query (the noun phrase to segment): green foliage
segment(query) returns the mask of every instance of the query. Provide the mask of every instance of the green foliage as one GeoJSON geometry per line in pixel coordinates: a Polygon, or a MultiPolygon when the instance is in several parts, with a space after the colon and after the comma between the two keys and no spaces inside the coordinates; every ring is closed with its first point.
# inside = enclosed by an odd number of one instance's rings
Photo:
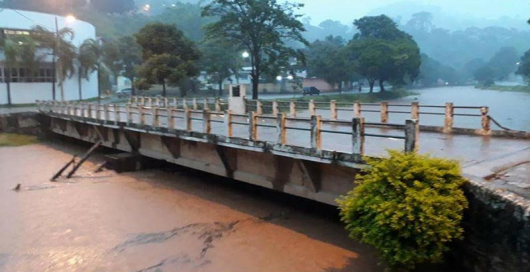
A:
{"type": "Polygon", "coordinates": [[[251,61],[252,95],[253,99],[257,99],[259,80],[262,74],[269,74],[277,73],[280,67],[288,67],[290,57],[304,58],[301,52],[286,46],[285,41],[297,41],[307,45],[307,41],[303,37],[301,33],[305,30],[302,23],[297,19],[301,16],[294,13],[304,5],[291,3],[280,3],[276,0],[214,0],[203,8],[202,16],[219,18],[219,20],[208,25],[206,34],[208,38],[215,39],[220,37],[225,38],[237,48],[244,49],[249,52],[251,61]]]}
{"type": "Polygon", "coordinates": [[[414,81],[419,74],[420,70],[421,60],[419,48],[410,35],[398,29],[395,23],[385,15],[372,17],[364,17],[358,20],[354,23],[360,31],[349,44],[347,49],[349,58],[357,67],[358,73],[367,79],[370,85],[370,89],[372,92],[374,83],[378,79],[382,91],[384,91],[384,82],[389,81],[393,84],[399,86],[414,81]]]}
{"type": "Polygon", "coordinates": [[[474,78],[481,84],[488,86],[493,84],[495,78],[496,72],[490,65],[486,65],[474,71],[474,78]]]}
{"type": "Polygon", "coordinates": [[[127,78],[131,81],[132,85],[132,94],[135,95],[134,81],[137,74],[137,67],[141,64],[142,60],[141,55],[142,54],[141,49],[134,37],[130,36],[124,36],[119,39],[117,43],[118,49],[119,58],[121,66],[121,75],[127,78]]]}
{"type": "Polygon", "coordinates": [[[528,50],[521,58],[520,63],[519,61],[518,69],[516,73],[523,76],[527,78],[527,79],[530,78],[530,50],[528,50]]]}
{"type": "Polygon", "coordinates": [[[0,133],[0,147],[15,146],[20,146],[32,144],[39,142],[36,136],[25,135],[21,134],[5,133],[0,133]]]}
{"type": "Polygon", "coordinates": [[[489,64],[495,71],[495,78],[499,80],[503,80],[509,75],[517,71],[517,63],[520,59],[520,55],[514,47],[503,47],[490,59],[489,64]]]}
{"type": "Polygon", "coordinates": [[[153,84],[161,84],[163,87],[163,96],[166,96],[166,84],[170,84],[175,85],[187,77],[195,76],[199,72],[195,65],[200,55],[194,44],[185,37],[182,32],[173,25],[169,25],[160,23],[154,23],[144,26],[136,35],[136,39],[142,50],[142,54],[143,64],[139,67],[138,72],[140,76],[140,81],[136,87],[143,89],[153,84]]]}
{"type": "Polygon", "coordinates": [[[348,61],[346,57],[345,46],[344,48],[345,41],[340,37],[327,36],[325,40],[322,41],[318,40],[312,43],[309,47],[306,53],[307,59],[307,63],[308,75],[321,78],[333,86],[339,84],[339,89],[342,90],[342,82],[351,81],[357,79],[354,65],[348,61]]]}
{"type": "Polygon", "coordinates": [[[448,243],[456,239],[462,239],[463,230],[460,224],[467,202],[462,189],[465,180],[462,176],[460,168],[457,162],[413,153],[403,153],[395,151],[389,151],[389,157],[381,159],[366,159],[370,167],[364,174],[356,176],[358,186],[344,197],[338,200],[342,219],[345,223],[350,237],[373,246],[380,251],[381,255],[393,269],[413,269],[416,264],[438,262],[443,259],[443,253],[449,250],[448,243]]]}
{"type": "Polygon", "coordinates": [[[433,86],[438,85],[440,80],[444,85],[447,81],[451,85],[458,85],[463,84],[463,80],[461,74],[457,72],[454,68],[444,65],[437,61],[431,58],[425,54],[421,54],[422,62],[420,68],[420,75],[421,83],[425,86],[433,86]]]}
{"type": "Polygon", "coordinates": [[[200,64],[209,77],[208,82],[218,84],[218,95],[222,97],[222,84],[224,80],[230,77],[238,72],[240,59],[239,54],[237,54],[237,49],[225,39],[218,39],[214,40],[206,40],[201,46],[201,52],[203,52],[203,57],[200,64]]]}

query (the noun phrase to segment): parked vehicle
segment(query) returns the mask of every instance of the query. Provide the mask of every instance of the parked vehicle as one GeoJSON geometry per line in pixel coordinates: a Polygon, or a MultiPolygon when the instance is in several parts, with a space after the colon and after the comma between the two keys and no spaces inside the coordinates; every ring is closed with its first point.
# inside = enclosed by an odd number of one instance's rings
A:
{"type": "Polygon", "coordinates": [[[118,97],[119,98],[123,98],[131,96],[132,92],[132,88],[125,88],[127,89],[123,89],[116,92],[116,94],[118,97]]]}
{"type": "Polygon", "coordinates": [[[312,87],[304,87],[302,93],[304,95],[320,95],[320,90],[315,87],[311,86],[312,87]]]}

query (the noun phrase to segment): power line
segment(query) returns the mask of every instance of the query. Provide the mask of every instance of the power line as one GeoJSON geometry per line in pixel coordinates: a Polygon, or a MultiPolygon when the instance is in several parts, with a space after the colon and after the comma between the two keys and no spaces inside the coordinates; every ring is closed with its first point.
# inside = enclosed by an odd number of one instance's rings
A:
{"type": "Polygon", "coordinates": [[[53,30],[49,30],[51,29],[34,20],[23,14],[17,10],[14,9],[12,10],[21,16],[33,22],[38,25],[42,26],[43,27],[49,31],[52,31],[53,33],[53,30]]]}

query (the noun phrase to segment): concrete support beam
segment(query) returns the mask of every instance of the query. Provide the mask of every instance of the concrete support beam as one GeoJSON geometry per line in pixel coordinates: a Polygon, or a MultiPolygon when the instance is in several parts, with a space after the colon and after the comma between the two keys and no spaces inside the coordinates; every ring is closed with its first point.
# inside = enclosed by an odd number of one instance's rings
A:
{"type": "Polygon", "coordinates": [[[303,160],[297,160],[298,167],[302,174],[302,179],[305,187],[309,189],[311,192],[316,193],[321,190],[321,177],[320,164],[303,160]]]}
{"type": "Polygon", "coordinates": [[[215,149],[225,169],[225,173],[226,177],[230,178],[234,178],[234,173],[237,169],[237,160],[238,158],[236,149],[229,148],[217,145],[216,145],[215,149]]]}
{"type": "Polygon", "coordinates": [[[178,138],[161,136],[161,140],[163,144],[175,159],[177,159],[181,157],[181,139],[178,138]]]}

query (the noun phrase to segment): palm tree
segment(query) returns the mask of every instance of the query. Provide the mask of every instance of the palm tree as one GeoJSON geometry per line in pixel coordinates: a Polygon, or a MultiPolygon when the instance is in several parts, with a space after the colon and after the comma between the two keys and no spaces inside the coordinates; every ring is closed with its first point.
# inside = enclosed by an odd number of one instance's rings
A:
{"type": "MultiPolygon", "coordinates": [[[[61,89],[61,99],[63,102],[65,98],[64,91],[64,82],[66,78],[70,78],[73,76],[75,69],[74,61],[76,56],[75,46],[70,42],[74,36],[73,30],[69,28],[63,28],[54,33],[49,31],[41,26],[37,26],[32,29],[32,38],[39,43],[40,47],[51,49],[54,60],[57,58],[57,63],[58,71],[55,72],[55,76],[59,78],[59,85],[61,89]]],[[[55,79],[53,82],[53,90],[55,90],[55,79]]]]}
{"type": "Polygon", "coordinates": [[[7,95],[8,105],[12,105],[11,96],[11,91],[10,87],[11,79],[11,74],[17,63],[17,57],[18,53],[16,48],[17,44],[16,42],[10,39],[4,39],[2,43],[2,49],[4,52],[5,57],[4,66],[4,71],[5,81],[7,89],[7,95]]]}
{"type": "Polygon", "coordinates": [[[89,80],[89,75],[100,69],[98,64],[100,57],[100,52],[99,47],[96,41],[92,39],[88,39],[83,42],[83,44],[79,47],[79,51],[77,56],[78,64],[78,75],[79,95],[79,99],[82,100],[82,79],[89,80]]]}

